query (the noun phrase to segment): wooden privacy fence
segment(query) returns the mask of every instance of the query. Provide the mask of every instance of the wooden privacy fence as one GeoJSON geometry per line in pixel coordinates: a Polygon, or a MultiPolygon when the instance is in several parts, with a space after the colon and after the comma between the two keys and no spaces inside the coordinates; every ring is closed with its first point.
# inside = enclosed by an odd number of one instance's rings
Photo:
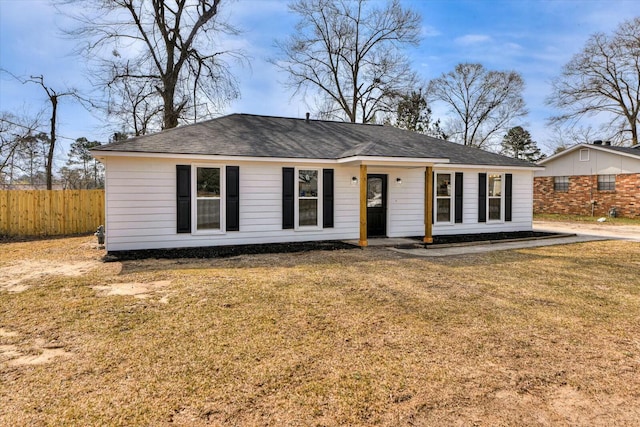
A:
{"type": "Polygon", "coordinates": [[[0,190],[0,235],[19,236],[60,235],[93,232],[105,221],[105,194],[103,190],[0,190]]]}

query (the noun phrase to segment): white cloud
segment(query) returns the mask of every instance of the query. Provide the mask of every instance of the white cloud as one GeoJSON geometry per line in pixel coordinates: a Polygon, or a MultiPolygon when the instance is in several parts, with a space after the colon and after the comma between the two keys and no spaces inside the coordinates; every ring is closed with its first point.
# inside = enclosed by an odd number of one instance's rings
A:
{"type": "Polygon", "coordinates": [[[421,36],[426,38],[429,37],[433,37],[440,36],[442,33],[436,28],[432,26],[428,25],[423,25],[420,32],[421,36]]]}
{"type": "Polygon", "coordinates": [[[455,43],[461,45],[473,45],[488,42],[493,39],[488,35],[480,34],[469,34],[455,39],[454,40],[455,43]]]}

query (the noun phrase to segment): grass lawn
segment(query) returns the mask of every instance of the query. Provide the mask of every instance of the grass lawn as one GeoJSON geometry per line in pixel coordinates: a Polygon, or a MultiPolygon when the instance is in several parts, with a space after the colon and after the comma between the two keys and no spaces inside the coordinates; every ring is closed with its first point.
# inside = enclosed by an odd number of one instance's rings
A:
{"type": "Polygon", "coordinates": [[[102,264],[92,236],[0,244],[0,425],[288,426],[389,425],[640,425],[640,244],[626,241],[606,241],[442,258],[414,258],[380,248],[274,255],[246,255],[230,259],[149,260],[102,264]]]}

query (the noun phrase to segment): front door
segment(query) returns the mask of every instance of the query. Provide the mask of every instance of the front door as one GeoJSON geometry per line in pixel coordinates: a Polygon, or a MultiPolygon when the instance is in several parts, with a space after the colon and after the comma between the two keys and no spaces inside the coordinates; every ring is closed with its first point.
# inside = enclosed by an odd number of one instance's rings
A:
{"type": "Polygon", "coordinates": [[[386,195],[387,189],[387,175],[377,174],[369,174],[367,177],[367,233],[368,237],[379,237],[386,236],[386,223],[387,199],[386,195]]]}

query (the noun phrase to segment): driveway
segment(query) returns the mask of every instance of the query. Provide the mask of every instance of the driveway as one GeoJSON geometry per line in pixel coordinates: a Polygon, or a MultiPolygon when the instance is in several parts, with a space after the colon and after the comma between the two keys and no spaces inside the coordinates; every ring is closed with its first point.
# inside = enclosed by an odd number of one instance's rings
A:
{"type": "Polygon", "coordinates": [[[568,222],[546,221],[534,221],[533,228],[536,231],[544,231],[562,233],[574,233],[578,235],[604,237],[608,238],[621,239],[640,241],[640,226],[630,225],[614,225],[607,222],[599,223],[595,221],[593,223],[587,222],[568,222]]]}

